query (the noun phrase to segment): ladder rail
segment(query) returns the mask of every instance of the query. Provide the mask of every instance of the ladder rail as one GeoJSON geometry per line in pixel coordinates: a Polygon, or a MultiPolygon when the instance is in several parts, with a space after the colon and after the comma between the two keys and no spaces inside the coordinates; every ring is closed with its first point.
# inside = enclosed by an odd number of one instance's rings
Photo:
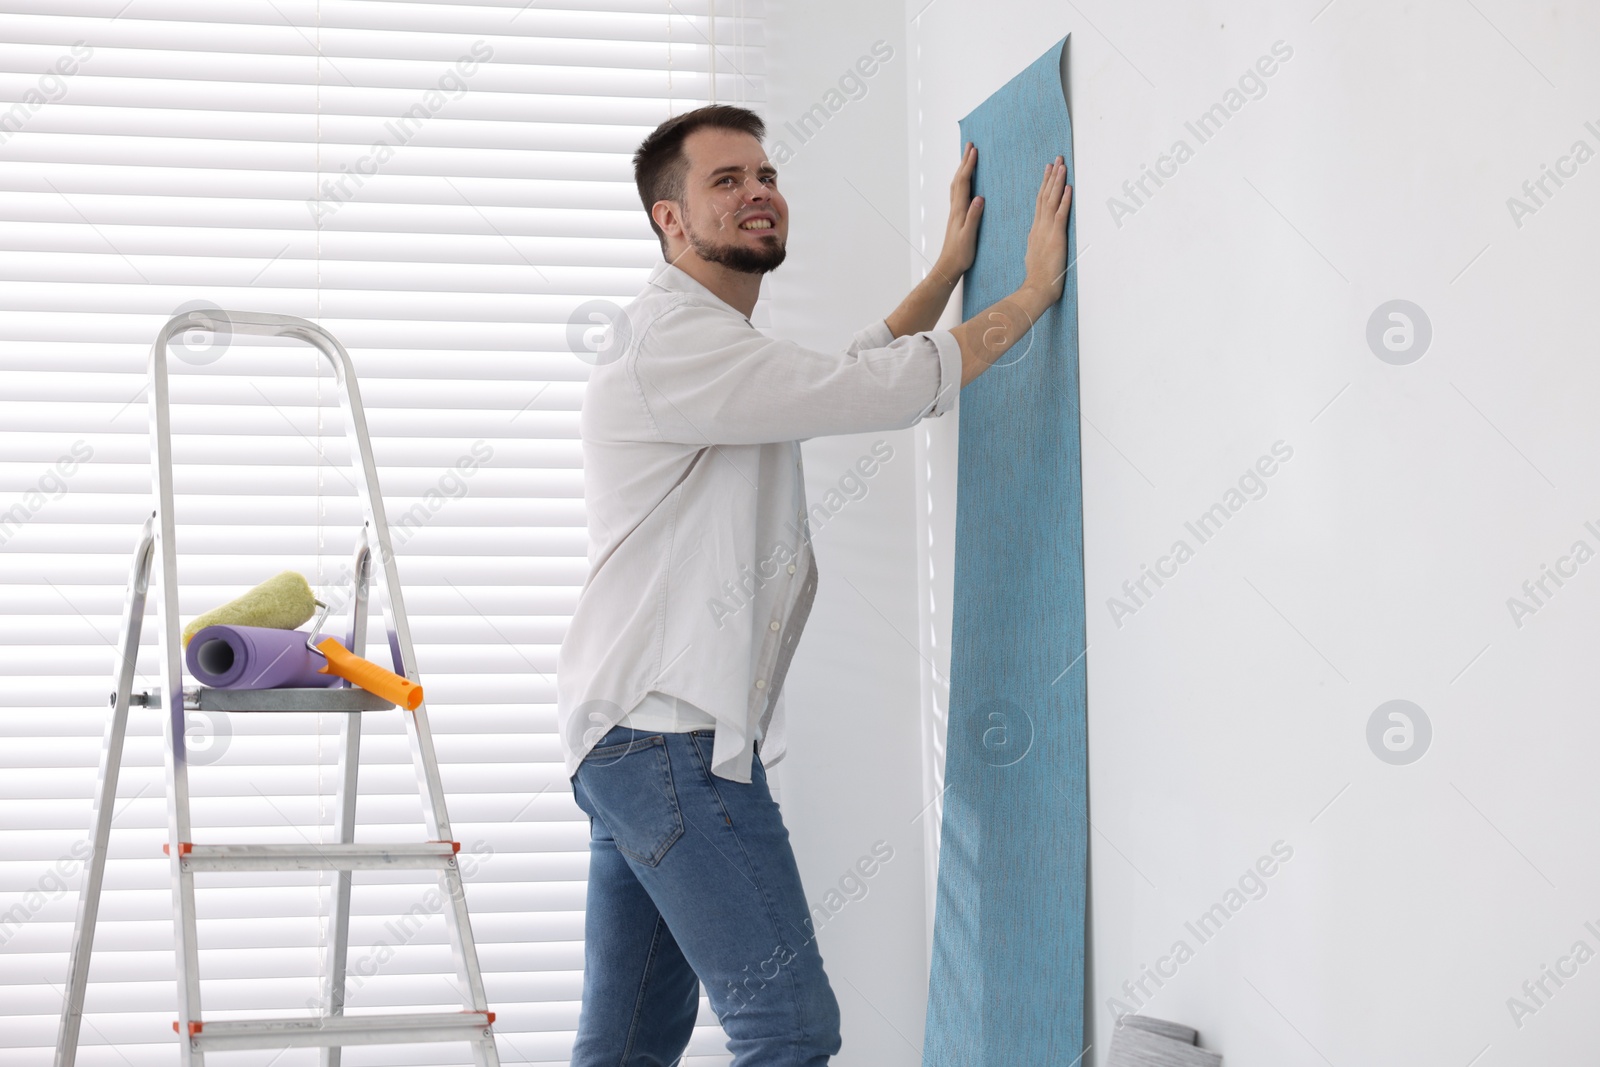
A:
{"type": "Polygon", "coordinates": [[[143,618],[147,599],[154,537],[153,516],[144,523],[133,554],[120,629],[111,712],[104,732],[93,811],[90,847],[80,891],[54,1062],[55,1067],[74,1067],[105,868],[111,824],[113,819],[143,618]]]}
{"type": "MultiPolygon", "coordinates": [[[[314,342],[343,370],[341,400],[352,450],[363,475],[357,484],[367,514],[367,531],[376,544],[378,586],[387,626],[387,635],[395,671],[407,675],[407,665],[415,665],[415,654],[386,516],[376,478],[376,469],[357,383],[344,348],[330,334],[309,323],[293,335],[319,338],[314,342]]],[[[412,711],[403,713],[429,837],[436,840],[454,840],[425,701],[412,711]]],[[[452,920],[447,925],[454,962],[463,987],[460,991],[473,1010],[487,1011],[487,1001],[458,862],[453,859],[439,877],[440,888],[451,905],[452,920]]]]}
{"type": "MultiPolygon", "coordinates": [[[[343,1016],[346,993],[349,927],[351,911],[352,871],[338,870],[335,877],[329,911],[329,928],[324,980],[324,1005],[329,1018],[343,1016]]],[[[340,734],[341,763],[337,797],[336,838],[340,844],[353,844],[356,819],[361,728],[361,715],[346,715],[341,719],[340,734]]],[[[346,647],[357,656],[365,656],[371,555],[366,526],[362,526],[354,552],[352,578],[353,600],[349,607],[349,625],[346,635],[346,647]]],[[[342,1049],[330,1044],[321,1050],[321,1067],[341,1067],[342,1049]]]]}
{"type": "Polygon", "coordinates": [[[149,353],[147,366],[151,464],[156,499],[154,562],[164,740],[166,745],[165,776],[168,823],[168,865],[172,885],[181,1067],[203,1067],[204,1057],[189,1040],[201,1018],[201,997],[193,874],[183,860],[183,844],[193,841],[187,762],[187,713],[183,696],[183,673],[176,558],[171,414],[167,360],[168,343],[183,321],[178,315],[163,327],[149,353]]]}

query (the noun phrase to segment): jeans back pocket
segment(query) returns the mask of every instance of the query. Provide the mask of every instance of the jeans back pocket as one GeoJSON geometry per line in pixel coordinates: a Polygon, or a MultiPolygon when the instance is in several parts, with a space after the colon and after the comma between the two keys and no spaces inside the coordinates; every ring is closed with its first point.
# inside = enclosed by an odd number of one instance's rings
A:
{"type": "Polygon", "coordinates": [[[592,749],[580,765],[576,774],[587,797],[623,855],[648,866],[656,866],[685,831],[674,786],[665,738],[659,734],[592,749]]]}

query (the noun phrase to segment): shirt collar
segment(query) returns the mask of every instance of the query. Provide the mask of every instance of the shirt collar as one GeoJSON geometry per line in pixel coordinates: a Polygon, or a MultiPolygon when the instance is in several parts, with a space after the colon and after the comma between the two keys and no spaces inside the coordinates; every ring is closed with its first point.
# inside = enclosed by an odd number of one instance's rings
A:
{"type": "Polygon", "coordinates": [[[717,308],[726,310],[745,321],[750,321],[744,314],[722,299],[686,272],[670,263],[662,261],[653,268],[647,279],[647,284],[652,284],[666,290],[687,293],[695,296],[717,308]]]}

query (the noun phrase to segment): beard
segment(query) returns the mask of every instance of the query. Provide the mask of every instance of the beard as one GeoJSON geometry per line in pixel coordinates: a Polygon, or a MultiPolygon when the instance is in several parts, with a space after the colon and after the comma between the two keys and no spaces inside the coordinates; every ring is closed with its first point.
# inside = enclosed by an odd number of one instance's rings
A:
{"type": "Polygon", "coordinates": [[[722,265],[738,272],[753,274],[763,274],[777,268],[785,259],[786,249],[781,240],[763,241],[757,246],[751,247],[738,242],[714,243],[690,231],[687,235],[689,243],[698,256],[704,260],[722,265]]]}

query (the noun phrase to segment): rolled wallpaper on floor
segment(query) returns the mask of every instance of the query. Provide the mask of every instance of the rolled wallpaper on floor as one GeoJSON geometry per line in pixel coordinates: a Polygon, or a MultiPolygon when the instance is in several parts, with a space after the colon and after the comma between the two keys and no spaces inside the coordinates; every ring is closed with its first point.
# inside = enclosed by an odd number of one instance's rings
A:
{"type": "MultiPolygon", "coordinates": [[[[1074,204],[1068,230],[1068,268],[1063,296],[1019,344],[961,393],[949,715],[933,955],[923,1060],[925,1067],[1075,1063],[1082,1052],[1087,861],[1087,763],[1085,629],[1074,204]]],[[[970,318],[1023,283],[1025,246],[1044,166],[1059,154],[1066,158],[1068,184],[1076,184],[1066,92],[1066,42],[1064,38],[961,121],[961,145],[975,141],[979,154],[972,192],[985,198],[977,256],[964,282],[963,318],[970,318]]]]}

